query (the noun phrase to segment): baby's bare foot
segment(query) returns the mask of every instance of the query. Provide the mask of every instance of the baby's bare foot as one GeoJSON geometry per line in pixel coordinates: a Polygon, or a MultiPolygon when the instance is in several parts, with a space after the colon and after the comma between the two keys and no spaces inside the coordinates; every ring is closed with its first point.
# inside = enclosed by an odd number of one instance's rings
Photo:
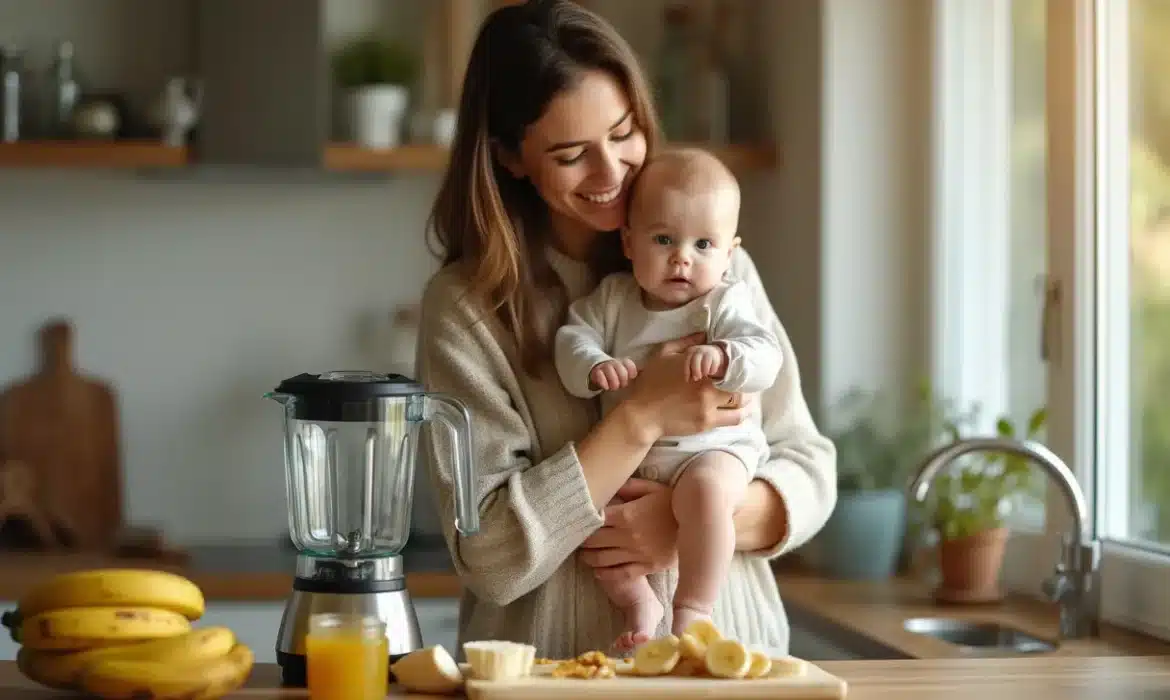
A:
{"type": "Polygon", "coordinates": [[[621,652],[629,651],[650,639],[654,633],[664,613],[664,609],[656,597],[651,596],[634,604],[625,610],[625,616],[627,629],[614,643],[614,648],[621,652]]]}
{"type": "Polygon", "coordinates": [[[673,611],[672,628],[672,633],[677,636],[681,636],[691,624],[697,620],[711,620],[711,615],[710,611],[686,605],[675,604],[673,611]]]}

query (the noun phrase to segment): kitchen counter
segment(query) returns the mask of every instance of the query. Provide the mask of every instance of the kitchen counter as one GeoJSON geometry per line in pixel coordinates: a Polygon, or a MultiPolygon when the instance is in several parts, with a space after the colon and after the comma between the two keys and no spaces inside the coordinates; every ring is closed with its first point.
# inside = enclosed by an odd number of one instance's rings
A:
{"type": "Polygon", "coordinates": [[[942,617],[993,622],[1012,627],[1046,641],[1059,643],[1055,651],[1038,654],[1038,658],[1133,656],[1170,656],[1170,642],[1103,624],[1097,639],[1059,641],[1058,610],[1055,605],[1019,596],[1010,596],[1000,603],[975,605],[947,605],[934,602],[927,584],[904,577],[879,581],[835,581],[788,564],[776,572],[781,595],[792,622],[830,638],[836,637],[843,646],[856,646],[863,658],[898,658],[931,659],[961,658],[968,655],[961,647],[930,637],[906,631],[902,626],[906,620],[918,617],[942,617]]]}
{"type": "MultiPolygon", "coordinates": [[[[208,601],[278,601],[286,599],[290,592],[297,551],[284,541],[274,540],[272,544],[254,544],[197,545],[184,548],[187,558],[182,564],[142,558],[117,558],[101,554],[0,552],[0,600],[17,600],[36,583],[50,575],[66,571],[102,567],[143,567],[176,572],[188,577],[202,589],[208,601]]],[[[408,589],[415,598],[447,598],[460,596],[460,587],[444,542],[440,536],[411,536],[403,553],[408,589]]]]}
{"type": "MultiPolygon", "coordinates": [[[[960,606],[936,604],[923,583],[904,577],[881,581],[834,581],[805,569],[797,556],[777,561],[776,572],[781,594],[794,627],[803,628],[864,659],[958,659],[968,655],[963,649],[943,641],[905,631],[902,624],[909,618],[945,616],[999,622],[1046,640],[1057,640],[1057,611],[1055,605],[1013,596],[998,604],[960,606]]],[[[148,560],[119,560],[93,555],[29,554],[0,553],[0,600],[18,600],[31,586],[49,574],[65,570],[103,566],[146,566],[177,571],[199,584],[209,602],[274,602],[286,600],[291,587],[295,550],[281,541],[268,546],[251,544],[188,547],[189,561],[183,564],[162,564],[148,560]]],[[[403,554],[409,590],[414,598],[458,598],[461,588],[442,537],[414,535],[403,554]]],[[[1055,652],[1039,654],[1036,658],[1147,656],[1170,656],[1170,643],[1103,624],[1099,639],[1063,641],[1055,652]]]]}
{"type": "MultiPolygon", "coordinates": [[[[1111,657],[1073,658],[1063,657],[995,659],[942,659],[934,660],[818,662],[819,666],[848,682],[848,700],[1063,700],[1156,700],[1170,697],[1170,657],[1111,657]]],[[[305,689],[279,689],[279,671],[275,665],[263,664],[256,667],[245,688],[227,698],[308,698],[305,689]]],[[[39,688],[19,675],[14,662],[0,662],[0,696],[7,700],[48,700],[65,696],[60,693],[39,688]]],[[[413,695],[392,695],[420,700],[439,696],[413,695]]],[[[607,681],[566,681],[566,685],[573,683],[603,683],[607,681]]]]}

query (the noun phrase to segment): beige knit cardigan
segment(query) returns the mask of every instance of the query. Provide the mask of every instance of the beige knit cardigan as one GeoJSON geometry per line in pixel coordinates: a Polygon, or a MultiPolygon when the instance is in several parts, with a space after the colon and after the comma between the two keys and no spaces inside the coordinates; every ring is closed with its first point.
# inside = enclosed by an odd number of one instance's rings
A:
{"type": "MultiPolygon", "coordinates": [[[[454,266],[439,271],[427,284],[422,300],[416,369],[427,390],[451,394],[466,403],[472,415],[472,453],[477,471],[477,491],[481,523],[480,532],[465,537],[454,529],[455,496],[450,447],[442,431],[434,431],[424,454],[449,550],[464,587],[459,616],[459,643],[474,639],[504,639],[535,644],[539,656],[563,658],[593,649],[607,650],[622,630],[622,619],[596,581],[591,569],[575,555],[580,546],[604,521],[593,506],[574,445],[599,418],[596,400],[577,399],[564,390],[553,371],[541,379],[522,372],[515,342],[492,317],[485,317],[465,294],[465,280],[454,266]]],[[[758,314],[769,321],[782,346],[785,360],[775,384],[761,396],[763,427],[770,444],[770,458],[757,474],[780,492],[787,507],[788,535],[771,550],[736,554],[714,610],[715,623],[729,635],[786,653],[789,639],[787,617],[768,561],[803,544],[820,529],[836,504],[836,454],[832,443],[817,430],[802,394],[798,366],[788,337],[767,298],[758,273],[747,252],[735,252],[731,271],[753,287],[758,314]]],[[[548,255],[573,300],[587,293],[597,284],[586,266],[550,249],[548,255]]],[[[669,603],[678,574],[672,570],[649,577],[667,612],[658,633],[670,630],[669,603]]]]}

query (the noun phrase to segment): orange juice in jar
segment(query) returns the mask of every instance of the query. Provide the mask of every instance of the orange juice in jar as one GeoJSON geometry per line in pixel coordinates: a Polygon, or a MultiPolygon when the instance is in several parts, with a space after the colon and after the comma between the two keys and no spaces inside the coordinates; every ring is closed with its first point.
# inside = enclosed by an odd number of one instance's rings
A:
{"type": "Polygon", "coordinates": [[[388,690],[389,649],[385,633],[385,624],[375,616],[329,613],[311,616],[305,644],[307,687],[312,700],[381,700],[386,697],[388,690]]]}

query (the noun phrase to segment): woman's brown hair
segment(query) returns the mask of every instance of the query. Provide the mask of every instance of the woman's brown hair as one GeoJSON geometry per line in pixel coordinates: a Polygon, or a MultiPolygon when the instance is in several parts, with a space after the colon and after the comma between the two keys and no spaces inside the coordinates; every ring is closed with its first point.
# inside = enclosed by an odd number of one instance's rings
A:
{"type": "MultiPolygon", "coordinates": [[[[539,119],[554,96],[575,84],[584,71],[605,70],[626,89],[637,127],[645,134],[648,155],[654,152],[660,134],[653,103],[633,51],[610,24],[591,12],[567,0],[530,0],[494,10],[484,21],[475,40],[464,77],[450,159],[427,225],[438,240],[442,264],[464,264],[470,280],[469,292],[515,336],[526,372],[538,374],[550,358],[551,329],[542,328],[538,320],[548,303],[558,304],[561,317],[565,308],[564,287],[544,256],[548,227],[548,207],[528,180],[514,178],[498,161],[494,148],[517,153],[526,128],[539,119]]],[[[593,266],[598,275],[615,269],[621,258],[617,235],[602,235],[593,266]]]]}

